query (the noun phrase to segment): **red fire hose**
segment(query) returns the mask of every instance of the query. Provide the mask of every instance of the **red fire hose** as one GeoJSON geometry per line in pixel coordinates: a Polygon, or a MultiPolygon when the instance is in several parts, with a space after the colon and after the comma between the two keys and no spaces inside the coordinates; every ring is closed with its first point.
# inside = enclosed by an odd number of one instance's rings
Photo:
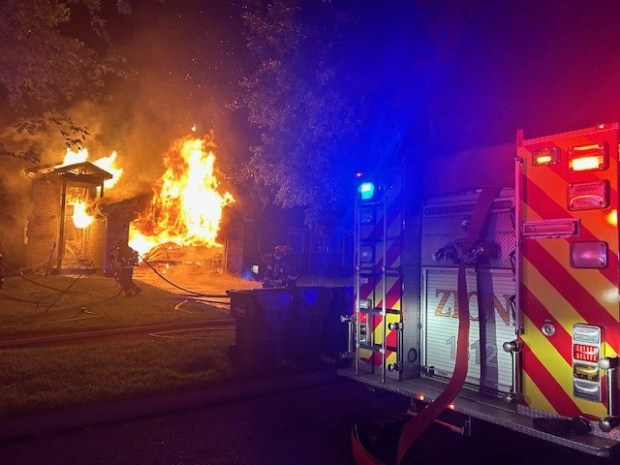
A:
{"type": "MultiPolygon", "coordinates": [[[[463,254],[459,260],[457,285],[458,327],[455,368],[451,379],[442,393],[416,416],[407,421],[403,427],[398,441],[397,458],[397,464],[401,465],[410,449],[418,438],[424,431],[448,406],[454,399],[462,387],[468,371],[468,351],[470,318],[468,293],[466,281],[466,264],[463,254]]],[[[499,192],[500,188],[489,188],[481,191],[473,213],[472,219],[462,249],[465,252],[471,249],[479,238],[493,202],[499,192]]],[[[361,444],[355,428],[352,434],[354,459],[357,465],[382,465],[382,463],[372,456],[361,444]]]]}

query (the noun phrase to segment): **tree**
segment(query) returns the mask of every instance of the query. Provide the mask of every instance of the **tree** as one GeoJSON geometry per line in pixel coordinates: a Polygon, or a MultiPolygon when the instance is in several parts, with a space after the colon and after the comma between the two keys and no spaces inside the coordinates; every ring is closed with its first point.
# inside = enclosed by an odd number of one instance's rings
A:
{"type": "MultiPolygon", "coordinates": [[[[6,103],[11,114],[10,118],[18,132],[26,131],[32,134],[48,126],[53,126],[62,134],[68,146],[80,145],[88,134],[88,129],[73,121],[65,112],[68,106],[82,99],[101,99],[107,78],[116,77],[124,78],[133,74],[124,58],[113,50],[102,14],[102,0],[5,0],[0,6],[0,96],[6,103]]],[[[39,154],[31,151],[14,151],[0,143],[0,155],[10,156],[34,162],[39,161],[39,154]]],[[[116,11],[121,14],[131,14],[130,4],[124,0],[115,0],[116,11]]]]}
{"type": "Polygon", "coordinates": [[[383,43],[372,25],[372,15],[382,10],[378,3],[368,2],[372,8],[365,11],[357,10],[358,2],[341,2],[285,0],[274,0],[269,2],[255,1],[249,2],[244,18],[246,29],[247,46],[254,59],[253,69],[241,83],[241,100],[248,109],[248,122],[260,130],[260,142],[251,147],[251,156],[244,173],[265,199],[273,199],[276,205],[286,208],[304,208],[306,225],[316,229],[334,227],[353,203],[355,170],[368,167],[368,157],[363,153],[373,151],[377,160],[383,147],[393,150],[395,143],[388,140],[400,138],[394,120],[398,113],[386,111],[398,90],[385,92],[397,82],[388,78],[379,66],[373,68],[374,55],[383,43]],[[380,126],[375,124],[379,117],[385,117],[380,126]]]}
{"type": "Polygon", "coordinates": [[[302,9],[298,1],[277,1],[265,3],[255,1],[251,9],[243,15],[248,32],[247,45],[255,60],[255,70],[241,82],[244,103],[248,106],[248,121],[260,130],[260,143],[251,147],[251,156],[244,173],[265,196],[273,197],[275,204],[285,208],[304,207],[307,225],[319,227],[319,210],[328,215],[336,210],[338,201],[331,186],[335,179],[331,175],[330,152],[329,147],[336,143],[337,135],[334,131],[335,115],[342,113],[341,130],[351,125],[346,121],[350,117],[345,100],[330,88],[334,74],[321,49],[303,50],[301,46],[310,42],[308,35],[318,38],[301,20],[302,9]],[[303,65],[309,61],[310,54],[314,54],[314,63],[321,64],[312,70],[303,65]],[[325,111],[327,98],[331,105],[330,111],[325,111]]]}

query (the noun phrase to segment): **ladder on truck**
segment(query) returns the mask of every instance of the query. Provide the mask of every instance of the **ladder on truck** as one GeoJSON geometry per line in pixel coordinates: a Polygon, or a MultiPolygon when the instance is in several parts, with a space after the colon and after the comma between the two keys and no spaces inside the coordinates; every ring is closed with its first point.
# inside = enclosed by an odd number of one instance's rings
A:
{"type": "Polygon", "coordinates": [[[388,182],[370,177],[359,176],[355,208],[355,277],[354,281],[355,293],[355,374],[366,373],[380,374],[382,383],[387,377],[402,379],[403,336],[402,325],[403,274],[402,269],[403,234],[403,204],[400,177],[394,177],[388,182]]]}

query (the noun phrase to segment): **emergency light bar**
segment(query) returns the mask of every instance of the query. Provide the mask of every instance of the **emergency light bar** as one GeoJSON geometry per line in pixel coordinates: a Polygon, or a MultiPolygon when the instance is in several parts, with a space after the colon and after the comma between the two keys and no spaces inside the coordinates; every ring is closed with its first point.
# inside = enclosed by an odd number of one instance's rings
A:
{"type": "Polygon", "coordinates": [[[584,171],[599,170],[605,170],[608,166],[608,160],[607,147],[605,143],[571,147],[568,151],[568,156],[569,170],[571,173],[584,171]]]}
{"type": "Polygon", "coordinates": [[[358,190],[360,194],[361,199],[364,200],[369,200],[373,198],[375,190],[375,186],[374,183],[370,182],[364,182],[359,185],[359,186],[358,190]]]}

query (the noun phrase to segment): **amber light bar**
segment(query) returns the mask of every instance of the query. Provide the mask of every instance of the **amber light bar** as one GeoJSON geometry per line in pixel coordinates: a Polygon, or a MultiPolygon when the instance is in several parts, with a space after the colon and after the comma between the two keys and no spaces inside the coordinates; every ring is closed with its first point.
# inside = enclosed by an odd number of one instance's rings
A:
{"type": "Polygon", "coordinates": [[[569,172],[576,172],[596,170],[605,170],[608,166],[608,159],[607,148],[605,143],[604,143],[573,147],[568,150],[568,154],[569,172]]]}
{"type": "Polygon", "coordinates": [[[554,165],[559,162],[560,156],[559,149],[556,147],[547,147],[533,151],[532,156],[532,162],[533,166],[539,166],[554,165]]]}

